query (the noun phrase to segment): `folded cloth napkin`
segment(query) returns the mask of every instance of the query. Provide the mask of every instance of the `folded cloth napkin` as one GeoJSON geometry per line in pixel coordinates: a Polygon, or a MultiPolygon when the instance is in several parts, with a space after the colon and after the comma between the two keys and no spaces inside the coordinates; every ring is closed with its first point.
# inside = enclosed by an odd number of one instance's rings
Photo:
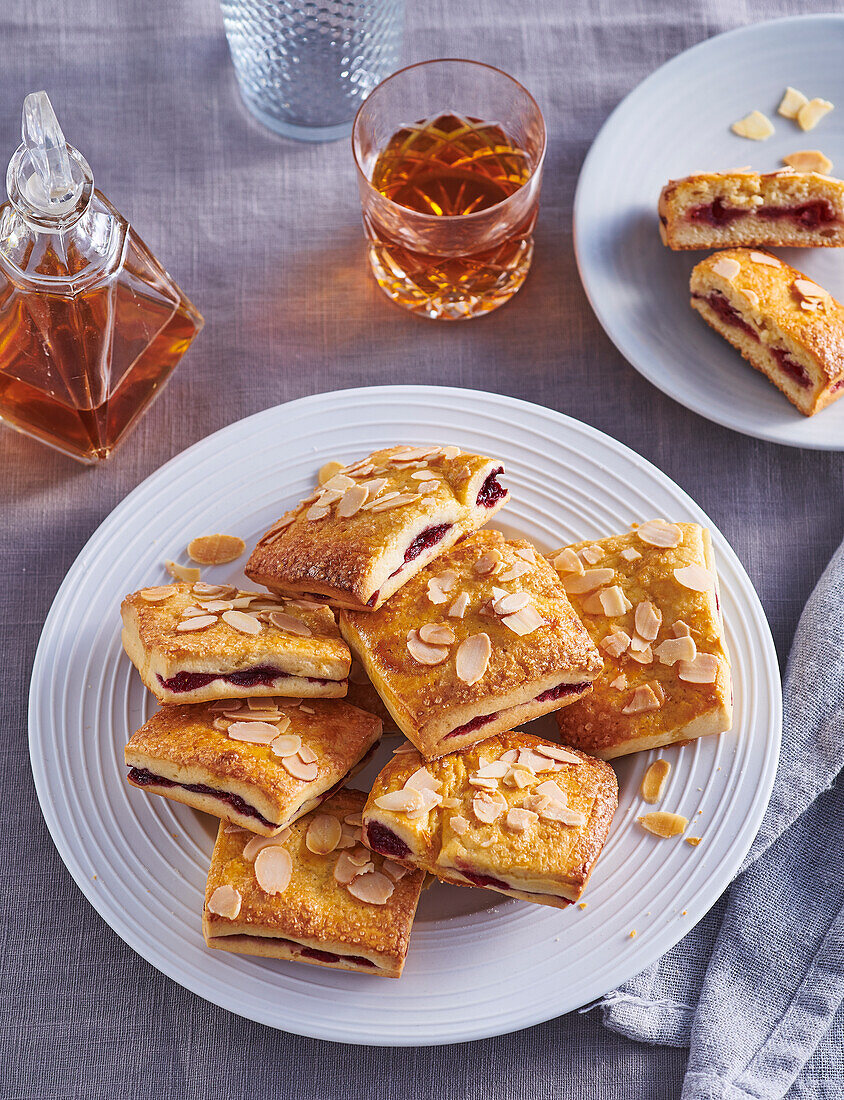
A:
{"type": "Polygon", "coordinates": [[[844,796],[831,785],[844,765],[844,548],[842,544],[819,581],[801,616],[785,675],[783,746],[771,801],[758,834],[734,882],[706,918],[656,964],[598,1002],[606,1026],[641,1041],[690,1046],[690,1057],[681,1100],[778,1100],[843,1100],[844,1086],[844,796]]]}

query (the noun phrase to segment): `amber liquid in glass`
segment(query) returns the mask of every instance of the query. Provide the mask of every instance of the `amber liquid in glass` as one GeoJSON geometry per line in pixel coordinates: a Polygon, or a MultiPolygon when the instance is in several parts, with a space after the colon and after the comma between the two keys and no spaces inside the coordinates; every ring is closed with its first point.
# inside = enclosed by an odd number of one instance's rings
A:
{"type": "MultiPolygon", "coordinates": [[[[459,217],[486,210],[508,199],[530,179],[532,168],[527,154],[512,141],[498,123],[447,113],[402,128],[394,134],[378,156],[371,178],[372,186],[396,204],[425,215],[459,217]]],[[[444,256],[409,249],[382,225],[365,216],[372,269],[379,284],[389,296],[408,309],[433,317],[457,319],[495,309],[519,289],[528,271],[533,251],[532,233],[537,211],[537,206],[492,243],[474,240],[465,254],[444,256]]]]}

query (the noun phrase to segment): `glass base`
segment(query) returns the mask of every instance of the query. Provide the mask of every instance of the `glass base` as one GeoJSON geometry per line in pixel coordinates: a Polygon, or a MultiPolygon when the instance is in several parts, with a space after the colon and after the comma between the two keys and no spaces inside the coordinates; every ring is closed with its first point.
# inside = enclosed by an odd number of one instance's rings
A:
{"type": "Polygon", "coordinates": [[[246,97],[241,89],[240,93],[242,101],[251,115],[263,125],[281,137],[299,141],[318,143],[347,139],[351,135],[353,119],[337,125],[322,127],[300,126],[282,121],[264,111],[255,103],[246,97]]]}

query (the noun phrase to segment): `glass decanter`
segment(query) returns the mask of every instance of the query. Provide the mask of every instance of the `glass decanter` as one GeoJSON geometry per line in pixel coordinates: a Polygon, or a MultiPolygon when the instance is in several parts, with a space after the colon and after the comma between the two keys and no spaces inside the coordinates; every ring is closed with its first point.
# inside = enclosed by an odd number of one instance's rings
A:
{"type": "Polygon", "coordinates": [[[23,105],[22,142],[10,161],[7,176],[8,202],[0,206],[0,418],[9,425],[91,465],[109,455],[156,396],[202,326],[202,317],[122,216],[94,186],[91,169],[78,151],[66,143],[46,92],[28,94],[23,105]]]}

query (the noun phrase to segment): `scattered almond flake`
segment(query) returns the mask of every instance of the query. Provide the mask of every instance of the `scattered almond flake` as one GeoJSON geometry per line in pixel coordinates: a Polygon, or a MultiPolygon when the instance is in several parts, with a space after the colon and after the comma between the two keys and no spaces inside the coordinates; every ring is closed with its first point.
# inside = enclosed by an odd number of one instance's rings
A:
{"type": "Polygon", "coordinates": [[[593,544],[584,548],[580,552],[580,556],[584,562],[591,565],[595,564],[605,556],[605,550],[597,544],[593,544]]]}
{"type": "Polygon", "coordinates": [[[688,566],[675,568],[673,574],[678,583],[689,590],[703,592],[714,590],[715,579],[711,571],[697,564],[693,564],[688,566]]]}
{"type": "Polygon", "coordinates": [[[626,676],[622,674],[617,677],[609,684],[609,687],[615,690],[624,690],[628,685],[628,681],[626,676]]]}
{"type": "Polygon", "coordinates": [[[550,805],[551,800],[547,796],[531,795],[524,800],[524,806],[536,813],[541,814],[544,809],[550,805]]]}
{"type": "Polygon", "coordinates": [[[534,746],[533,751],[539,754],[564,763],[578,765],[582,763],[582,759],[573,752],[566,748],[548,743],[542,743],[534,746]]]}
{"type": "Polygon", "coordinates": [[[629,651],[629,658],[638,664],[645,665],[653,663],[653,652],[650,643],[641,642],[641,648],[634,649],[631,642],[631,647],[629,651]]]}
{"type": "Polygon", "coordinates": [[[492,647],[489,637],[486,633],[481,632],[465,639],[461,642],[456,651],[455,667],[458,678],[470,686],[482,679],[486,671],[492,651],[492,647]]]}
{"type": "Polygon", "coordinates": [[[518,756],[518,749],[509,749],[503,753],[499,758],[500,760],[508,763],[512,763],[516,761],[518,756]]]}
{"type": "Polygon", "coordinates": [[[175,628],[177,632],[190,632],[203,630],[213,625],[218,621],[215,615],[205,615],[180,621],[175,628]]]}
{"type": "Polygon", "coordinates": [[[795,279],[792,286],[800,299],[801,306],[812,310],[819,309],[824,309],[831,299],[827,291],[811,281],[806,279],[795,279]]]}
{"type": "Polygon", "coordinates": [[[419,493],[423,495],[430,495],[438,491],[442,483],[434,479],[426,481],[419,484],[419,493]]]}
{"type": "Polygon", "coordinates": [[[212,607],[206,608],[194,606],[190,606],[183,608],[180,614],[181,619],[188,619],[198,617],[210,612],[214,612],[217,610],[212,607]]]}
{"type": "Polygon", "coordinates": [[[658,608],[650,601],[646,600],[637,604],[634,616],[635,627],[639,636],[649,642],[656,639],[662,622],[662,615],[658,608]]]}
{"type": "Polygon", "coordinates": [[[684,837],[686,843],[692,846],[696,846],[700,843],[702,838],[698,837],[684,837]]]}
{"type": "Polygon", "coordinates": [[[650,685],[643,685],[636,688],[629,702],[622,710],[622,714],[637,714],[651,712],[659,709],[661,705],[661,701],[650,685]]]}
{"type": "Polygon", "coordinates": [[[538,819],[538,814],[530,810],[516,807],[518,808],[511,808],[507,813],[505,820],[506,825],[512,832],[522,833],[535,824],[538,819]]]}
{"type": "MultiPolygon", "coordinates": [[[[361,482],[360,486],[367,489],[370,500],[374,500],[380,494],[387,484],[387,477],[381,477],[361,482]]],[[[398,495],[397,490],[394,495],[398,495]]]]}
{"type": "Polygon", "coordinates": [[[637,818],[640,824],[648,831],[662,838],[668,838],[683,834],[688,824],[688,819],[678,814],[662,811],[653,811],[637,818]]]}
{"type": "Polygon", "coordinates": [[[800,91],[788,85],[777,110],[781,116],[789,119],[796,120],[799,110],[809,102],[808,98],[800,91]]]}
{"type": "Polygon", "coordinates": [[[182,582],[194,583],[200,579],[200,570],[197,568],[184,566],[179,564],[174,561],[169,560],[165,562],[165,568],[170,575],[176,579],[182,582]]]}
{"type": "Polygon", "coordinates": [[[760,301],[758,294],[751,290],[745,290],[743,293],[753,309],[758,309],[760,301]]]}
{"type": "Polygon", "coordinates": [[[257,620],[255,616],[241,611],[234,610],[224,612],[221,617],[223,621],[233,629],[240,633],[253,636],[261,633],[263,628],[261,622],[257,620]]]}
{"type": "Polygon", "coordinates": [[[337,509],[337,516],[343,518],[349,518],[356,514],[366,502],[369,495],[367,488],[362,485],[355,485],[346,492],[338,504],[337,509]]]}
{"type": "Polygon", "coordinates": [[[565,548],[556,554],[552,559],[552,565],[557,572],[564,573],[572,573],[578,575],[583,575],[584,571],[583,559],[570,548],[565,548]]]}
{"type": "Polygon", "coordinates": [[[752,251],[750,254],[750,259],[756,263],[779,268],[782,264],[777,258],[769,254],[756,251],[752,251]]]}
{"type": "Polygon", "coordinates": [[[536,551],[530,547],[526,547],[524,548],[519,548],[514,551],[516,555],[524,560],[532,563],[536,563],[536,551]]]}
{"type": "Polygon", "coordinates": [[[506,590],[494,585],[492,587],[492,596],[493,602],[497,601],[510,594],[506,590]]]}
{"type": "MultiPolygon", "coordinates": [[[[204,611],[211,613],[219,613],[223,611],[232,610],[236,609],[233,601],[225,600],[211,600],[203,605],[204,611]]],[[[251,601],[248,599],[237,602],[243,602],[247,607],[251,601]]]]}
{"type": "Polygon", "coordinates": [[[442,448],[442,454],[445,459],[452,462],[455,459],[462,453],[461,448],[453,445],[449,445],[442,448]]]}
{"type": "Polygon", "coordinates": [[[642,557],[641,553],[632,547],[625,547],[620,553],[621,557],[628,562],[640,559],[642,557]]]}
{"type": "Polygon", "coordinates": [[[739,136],[757,141],[766,140],[775,132],[772,123],[762,112],[755,110],[730,126],[731,130],[739,136]]]}
{"type": "Polygon", "coordinates": [[[229,724],[229,720],[221,717],[217,717],[213,723],[213,727],[219,730],[224,731],[228,730],[229,724]]]}
{"type": "Polygon", "coordinates": [[[516,612],[502,617],[501,622],[513,632],[519,636],[524,636],[532,633],[540,627],[546,625],[545,621],[533,605],[529,604],[516,612]]]}
{"type": "Polygon", "coordinates": [[[345,494],[347,490],[356,487],[356,482],[348,476],[339,472],[326,481],[322,483],[322,488],[330,492],[337,492],[341,494],[345,494]]]}
{"type": "Polygon", "coordinates": [[[531,595],[526,592],[518,592],[514,593],[506,593],[495,601],[493,605],[495,612],[501,616],[509,615],[519,611],[528,606],[531,602],[531,595]]]}
{"type": "MultiPolygon", "coordinates": [[[[239,537],[217,533],[216,534],[194,538],[187,546],[187,552],[191,559],[202,565],[215,565],[224,564],[234,561],[242,555],[245,549],[245,541],[239,537]]],[[[185,577],[181,579],[197,581],[198,575],[192,578],[185,577]]]]}
{"type": "Polygon", "coordinates": [[[660,519],[656,519],[642,524],[636,529],[636,535],[645,543],[663,548],[672,548],[678,546],[682,541],[683,536],[682,529],[677,525],[660,519]]]}
{"type": "Polygon", "coordinates": [[[367,459],[361,459],[356,462],[341,468],[344,473],[351,476],[366,476],[373,471],[374,467],[372,463],[367,459]]]}
{"type": "Polygon", "coordinates": [[[719,658],[711,654],[698,652],[693,661],[682,661],[678,663],[678,674],[680,679],[692,683],[712,683],[716,680],[720,666],[719,658]]]}
{"type": "Polygon", "coordinates": [[[582,827],[587,824],[587,816],[580,811],[572,810],[556,799],[549,799],[548,804],[539,811],[539,816],[544,820],[557,821],[567,826],[582,827]]]}
{"type": "Polygon", "coordinates": [[[298,756],[304,763],[309,764],[315,762],[318,758],[316,752],[309,746],[301,743],[297,753],[298,756]]]}
{"type": "Polygon", "coordinates": [[[230,885],[226,884],[216,888],[208,901],[207,908],[209,912],[232,920],[237,917],[241,909],[242,897],[239,891],[230,885]]]}
{"type": "Polygon", "coordinates": [[[488,790],[496,790],[498,787],[498,779],[491,777],[483,777],[476,775],[468,777],[468,784],[473,787],[488,790]]]}
{"type": "Polygon", "coordinates": [[[721,257],[712,264],[711,272],[730,281],[741,271],[741,266],[739,262],[729,257],[721,257]]]}
{"type": "Polygon", "coordinates": [[[833,167],[833,162],[819,150],[804,150],[797,151],[782,158],[785,164],[801,172],[813,172],[825,175],[831,174],[833,167]]]}
{"type": "Polygon", "coordinates": [[[289,884],[292,873],[292,863],[291,856],[285,848],[276,845],[263,848],[256,856],[254,862],[254,873],[258,885],[263,892],[270,895],[277,895],[283,893],[289,884]]]}
{"type": "Polygon", "coordinates": [[[261,721],[234,721],[228,728],[227,733],[232,740],[261,745],[269,745],[278,735],[278,730],[275,725],[261,721]]]}
{"type": "Polygon", "coordinates": [[[505,570],[498,573],[498,579],[502,582],[506,582],[518,579],[528,573],[532,572],[531,567],[526,563],[515,563],[505,570]]]}
{"type": "Polygon", "coordinates": [[[554,780],[546,780],[536,787],[534,793],[537,795],[547,797],[566,806],[567,804],[567,795],[554,780]]]}
{"type": "Polygon", "coordinates": [[[323,485],[328,482],[345,468],[341,462],[333,460],[323,465],[319,470],[318,479],[318,484],[323,485]]]}
{"type": "Polygon", "coordinates": [[[281,517],[259,540],[259,545],[268,545],[277,539],[296,519],[298,513],[294,510],[281,517]]]}
{"type": "Polygon", "coordinates": [[[532,748],[520,748],[517,762],[519,767],[525,768],[535,774],[551,770],[555,770],[556,764],[550,757],[540,753],[532,748]]]}
{"type": "Polygon", "coordinates": [[[367,904],[382,905],[386,903],[394,891],[394,883],[385,875],[377,871],[373,871],[355,878],[347,887],[348,892],[359,900],[367,904]]]}
{"type": "Polygon", "coordinates": [[[269,837],[255,835],[248,841],[243,850],[243,858],[249,862],[253,861],[259,852],[265,848],[275,846],[280,846],[284,844],[291,834],[291,828],[284,828],[279,834],[269,837]]]}
{"type": "Polygon", "coordinates": [[[693,661],[696,655],[696,646],[694,640],[689,636],[683,636],[672,639],[667,639],[654,649],[654,654],[659,662],[671,666],[680,661],[686,662],[693,661]]]}
{"type": "Polygon", "coordinates": [[[158,603],[163,601],[176,594],[177,590],[175,586],[156,586],[140,590],[138,594],[141,599],[147,603],[158,603]]]}
{"type": "Polygon", "coordinates": [[[534,773],[516,765],[511,767],[508,772],[503,781],[506,786],[513,788],[522,789],[530,785],[535,781],[536,777],[534,773]]]}
{"type": "Polygon", "coordinates": [[[417,751],[414,745],[408,741],[405,741],[393,750],[393,755],[398,755],[416,752],[417,751]]]}
{"type": "Polygon", "coordinates": [[[217,700],[210,704],[209,709],[213,711],[221,711],[238,710],[243,706],[244,702],[243,700],[217,700]]]}
{"type": "Polygon", "coordinates": [[[834,105],[829,101],[819,98],[815,98],[802,105],[797,112],[797,123],[803,131],[813,130],[822,118],[834,109],[834,105]]]}
{"type": "Polygon", "coordinates": [[[376,502],[366,505],[367,509],[375,513],[379,513],[385,511],[411,503],[416,500],[416,496],[412,494],[398,494],[394,496],[387,495],[376,502]]]}
{"type": "Polygon", "coordinates": [[[313,708],[304,704],[300,702],[299,710],[303,712],[310,714],[316,714],[313,708]]]}
{"type": "Polygon", "coordinates": [[[344,494],[342,490],[331,490],[325,489],[320,491],[316,506],[328,508],[341,500],[344,494]]]}
{"type": "Polygon", "coordinates": [[[665,785],[671,769],[670,763],[664,759],[660,758],[650,764],[644,774],[641,785],[641,793],[644,800],[650,804],[658,803],[663,795],[665,785]]]}
{"type": "Polygon", "coordinates": [[[492,573],[494,569],[502,560],[502,555],[497,549],[493,549],[484,553],[478,558],[474,564],[474,571],[480,575],[486,575],[492,573]]]}
{"type": "Polygon", "coordinates": [[[324,519],[330,512],[330,508],[318,502],[312,505],[307,511],[305,517],[309,521],[316,521],[324,519]]]}
{"type": "Polygon", "coordinates": [[[300,636],[312,636],[312,632],[309,626],[301,620],[284,612],[271,612],[269,616],[269,620],[272,625],[283,631],[300,636]]]}
{"type": "Polygon", "coordinates": [[[276,723],[280,717],[280,712],[276,709],[269,708],[255,711],[251,709],[245,710],[227,711],[224,716],[246,722],[252,722],[259,721],[276,723]]]}
{"type": "Polygon", "coordinates": [[[348,885],[358,876],[362,873],[362,868],[355,862],[352,859],[347,851],[342,851],[335,864],[333,874],[334,879],[342,885],[348,885]]]}
{"type": "Polygon", "coordinates": [[[315,854],[326,855],[335,850],[341,839],[342,833],[341,824],[335,816],[328,814],[318,814],[312,818],[308,827],[305,838],[305,843],[308,850],[315,854]]]}
{"type": "Polygon", "coordinates": [[[296,755],[301,747],[301,737],[296,734],[281,734],[273,739],[271,743],[272,752],[279,757],[286,757],[296,755]]]}
{"type": "Polygon", "coordinates": [[[427,623],[418,629],[418,634],[421,641],[428,644],[435,645],[450,645],[454,643],[455,639],[455,634],[449,625],[445,624],[441,624],[427,623]]]}
{"type": "Polygon", "coordinates": [[[454,815],[449,819],[449,824],[451,828],[456,834],[461,836],[466,834],[470,827],[468,819],[461,815],[454,815]]]}
{"type": "Polygon", "coordinates": [[[387,874],[394,882],[398,882],[409,872],[408,868],[388,858],[384,858],[382,866],[383,872],[387,874]]]}
{"type": "Polygon", "coordinates": [[[481,823],[490,824],[496,821],[507,808],[507,802],[503,795],[496,791],[490,792],[482,791],[475,795],[472,802],[472,808],[475,815],[481,823]]]}
{"type": "Polygon", "coordinates": [[[564,576],[561,581],[562,586],[567,593],[580,595],[592,592],[610,582],[614,577],[615,573],[613,569],[607,568],[596,568],[583,571],[583,575],[564,576]]]}
{"type": "Polygon", "coordinates": [[[603,639],[599,644],[599,648],[603,649],[610,657],[617,658],[628,649],[631,643],[631,637],[623,630],[617,629],[603,639]]]}
{"type": "Polygon", "coordinates": [[[311,782],[317,778],[319,768],[317,762],[304,762],[298,754],[282,758],[281,763],[291,776],[303,782],[311,782]]]}
{"type": "Polygon", "coordinates": [[[500,759],[491,761],[478,768],[475,775],[481,778],[501,778],[506,775],[509,770],[510,766],[509,762],[500,759]]]}
{"type": "Polygon", "coordinates": [[[441,448],[437,446],[423,446],[419,447],[405,446],[400,448],[389,457],[388,462],[392,464],[397,462],[401,463],[431,458],[441,453],[441,448]]]}
{"type": "Polygon", "coordinates": [[[686,637],[691,637],[691,631],[688,625],[682,620],[676,620],[672,625],[672,632],[675,638],[686,637]]]}
{"type": "Polygon", "coordinates": [[[424,804],[421,792],[412,788],[406,788],[401,790],[388,792],[375,799],[375,805],[390,812],[405,813],[422,808],[424,804]]]}
{"type": "Polygon", "coordinates": [[[407,649],[411,657],[418,663],[431,666],[442,663],[448,656],[449,652],[448,648],[442,646],[430,645],[422,641],[417,630],[411,630],[407,636],[407,649]]]}
{"type": "Polygon", "coordinates": [[[411,789],[419,791],[428,790],[438,792],[442,785],[442,781],[436,778],[423,766],[415,771],[406,781],[404,785],[405,790],[411,789]]]}
{"type": "Polygon", "coordinates": [[[621,616],[632,609],[632,605],[618,585],[614,585],[601,591],[598,595],[598,599],[605,615],[609,617],[621,616]]]}

